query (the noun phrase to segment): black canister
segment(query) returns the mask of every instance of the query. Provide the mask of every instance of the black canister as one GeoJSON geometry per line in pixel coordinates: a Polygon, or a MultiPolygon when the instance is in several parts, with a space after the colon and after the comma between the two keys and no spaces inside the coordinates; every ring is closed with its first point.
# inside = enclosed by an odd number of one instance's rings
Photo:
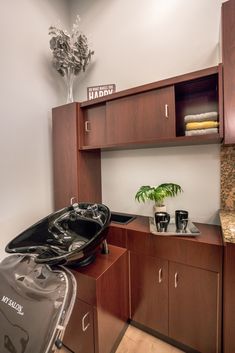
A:
{"type": "Polygon", "coordinates": [[[158,232],[166,232],[167,230],[168,225],[170,221],[170,215],[166,212],[156,212],[155,215],[155,224],[158,232]]]}
{"type": "Polygon", "coordinates": [[[188,211],[182,210],[177,210],[176,209],[175,214],[176,232],[186,232],[186,230],[188,222],[188,211]]]}

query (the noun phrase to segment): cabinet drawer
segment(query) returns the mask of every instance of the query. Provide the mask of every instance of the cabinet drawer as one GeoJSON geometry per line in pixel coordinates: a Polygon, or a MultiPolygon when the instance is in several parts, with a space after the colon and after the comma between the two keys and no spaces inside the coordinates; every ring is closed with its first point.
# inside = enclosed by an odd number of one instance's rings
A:
{"type": "Polygon", "coordinates": [[[71,349],[75,353],[94,353],[94,341],[93,318],[93,307],[85,303],[77,298],[74,306],[72,314],[65,332],[65,335],[63,341],[65,345],[71,349]]]}

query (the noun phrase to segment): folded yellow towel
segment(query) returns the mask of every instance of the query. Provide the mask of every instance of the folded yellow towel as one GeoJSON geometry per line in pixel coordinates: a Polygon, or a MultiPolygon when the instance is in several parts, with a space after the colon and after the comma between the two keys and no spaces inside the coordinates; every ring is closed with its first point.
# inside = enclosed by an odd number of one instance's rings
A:
{"type": "Polygon", "coordinates": [[[204,129],[211,128],[215,128],[219,126],[219,123],[215,121],[206,121],[202,122],[191,122],[186,124],[186,129],[187,131],[191,130],[204,129]]]}

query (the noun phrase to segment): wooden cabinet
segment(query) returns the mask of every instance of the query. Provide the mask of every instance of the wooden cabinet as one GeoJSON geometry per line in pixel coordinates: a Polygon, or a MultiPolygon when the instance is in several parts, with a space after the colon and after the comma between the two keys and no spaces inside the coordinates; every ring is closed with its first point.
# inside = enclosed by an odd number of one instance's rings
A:
{"type": "Polygon", "coordinates": [[[196,238],[164,237],[142,232],[137,230],[143,228],[143,224],[136,224],[133,229],[127,231],[128,248],[130,252],[131,304],[131,318],[134,324],[163,338],[187,351],[193,349],[202,353],[221,353],[221,321],[222,271],[223,247],[219,227],[213,226],[197,225],[202,234],[196,238]]]}
{"type": "Polygon", "coordinates": [[[94,353],[94,339],[93,316],[93,307],[90,305],[77,298],[75,302],[74,308],[68,325],[66,329],[65,335],[63,339],[63,343],[68,347],[75,353],[94,353]]]}
{"type": "Polygon", "coordinates": [[[125,97],[109,101],[106,104],[107,134],[107,144],[114,145],[114,144],[131,143],[135,143],[152,140],[159,138],[166,137],[166,138],[175,137],[175,120],[174,97],[174,90],[173,85],[169,87],[163,88],[151,91],[125,97]]]}
{"type": "Polygon", "coordinates": [[[80,103],[73,103],[54,108],[52,113],[53,153],[54,203],[56,210],[68,205],[72,197],[84,202],[101,202],[101,149],[137,148],[153,146],[168,146],[210,143],[220,142],[223,136],[222,91],[222,73],[221,66],[219,66],[138,87],[86,102],[80,103]],[[196,114],[213,110],[219,111],[220,126],[219,133],[197,136],[185,136],[184,115],[189,114],[196,114]]]}
{"type": "Polygon", "coordinates": [[[68,333],[65,337],[68,347],[73,347],[74,353],[109,353],[115,349],[119,343],[127,327],[127,323],[129,316],[129,297],[128,274],[128,258],[126,249],[121,248],[109,245],[110,252],[107,255],[98,253],[95,261],[89,265],[82,268],[74,269],[73,272],[77,281],[77,300],[68,329],[68,333]]]}
{"type": "Polygon", "coordinates": [[[75,197],[77,201],[90,202],[101,202],[101,170],[100,151],[96,150],[90,151],[79,151],[79,148],[81,136],[81,114],[80,105],[76,103],[69,104],[54,108],[52,112],[53,153],[54,204],[55,209],[59,209],[68,206],[72,197],[75,197]]]}
{"type": "Polygon", "coordinates": [[[195,349],[200,352],[220,352],[220,341],[218,336],[219,324],[219,313],[218,309],[220,292],[219,289],[221,279],[218,273],[173,262],[169,262],[169,337],[175,340],[195,349]]]}
{"type": "Polygon", "coordinates": [[[80,146],[81,150],[90,150],[99,148],[106,149],[111,149],[128,147],[137,148],[150,146],[163,146],[211,143],[220,142],[223,136],[223,101],[222,78],[222,65],[202,70],[138,87],[113,94],[105,97],[81,103],[82,117],[82,124],[84,133],[82,142],[80,146]],[[206,135],[185,136],[185,127],[184,116],[191,114],[199,114],[214,111],[218,112],[219,120],[219,132],[206,135]]]}
{"type": "Polygon", "coordinates": [[[218,310],[219,296],[219,274],[217,273],[157,258],[130,253],[131,302],[131,319],[172,339],[196,350],[200,352],[219,352],[218,332],[219,314],[218,310]]]}
{"type": "Polygon", "coordinates": [[[222,6],[222,54],[223,68],[224,90],[224,140],[225,144],[235,144],[235,79],[235,70],[234,66],[235,50],[235,0],[230,0],[223,3],[222,6]]]}
{"type": "Polygon", "coordinates": [[[142,255],[131,252],[130,255],[130,268],[131,290],[131,319],[142,324],[167,336],[168,334],[168,261],[157,258],[142,255]]]}

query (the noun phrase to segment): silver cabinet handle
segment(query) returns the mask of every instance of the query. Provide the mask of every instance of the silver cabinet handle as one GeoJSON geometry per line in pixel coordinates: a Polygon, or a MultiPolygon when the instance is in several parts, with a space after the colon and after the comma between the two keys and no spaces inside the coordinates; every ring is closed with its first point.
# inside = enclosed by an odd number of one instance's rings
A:
{"type": "Polygon", "coordinates": [[[87,318],[90,314],[90,312],[88,312],[83,316],[82,321],[82,329],[84,333],[88,328],[90,325],[90,323],[89,320],[87,324],[85,324],[86,317],[87,318]]]}
{"type": "Polygon", "coordinates": [[[90,132],[91,130],[90,125],[90,121],[85,121],[85,132],[90,132]]]}
{"type": "Polygon", "coordinates": [[[176,272],[174,276],[174,287],[177,288],[178,284],[178,273],[176,272]]]}
{"type": "Polygon", "coordinates": [[[169,118],[169,108],[168,104],[165,104],[165,117],[168,118],[169,118]]]}
{"type": "Polygon", "coordinates": [[[161,283],[162,281],[162,268],[160,268],[158,272],[158,282],[161,283]]]}

